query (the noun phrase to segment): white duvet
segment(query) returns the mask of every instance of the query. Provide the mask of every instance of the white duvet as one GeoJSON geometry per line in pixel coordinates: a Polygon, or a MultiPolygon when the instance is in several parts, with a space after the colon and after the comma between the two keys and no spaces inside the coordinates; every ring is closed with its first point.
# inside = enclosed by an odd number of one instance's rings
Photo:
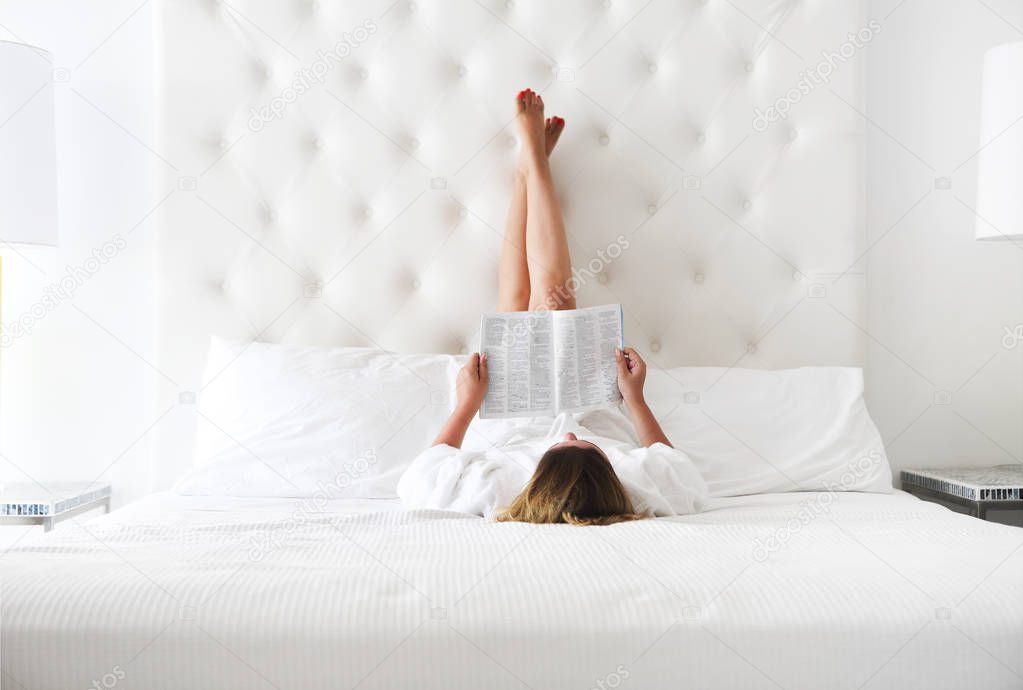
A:
{"type": "Polygon", "coordinates": [[[2,557],[2,667],[4,688],[65,689],[101,687],[161,689],[476,688],[965,688],[1006,689],[1023,685],[1023,530],[982,522],[900,494],[794,493],[713,500],[703,513],[602,527],[502,524],[451,512],[400,510],[393,502],[362,499],[321,502],[158,495],[90,523],[64,523],[52,533],[15,546],[2,557]]]}

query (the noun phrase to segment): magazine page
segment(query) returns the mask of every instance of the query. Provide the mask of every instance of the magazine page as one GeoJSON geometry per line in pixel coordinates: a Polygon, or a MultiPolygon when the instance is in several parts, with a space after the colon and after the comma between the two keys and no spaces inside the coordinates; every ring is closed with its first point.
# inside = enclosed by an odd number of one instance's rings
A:
{"type": "Polygon", "coordinates": [[[616,403],[622,398],[617,384],[617,370],[614,349],[624,347],[622,305],[615,304],[589,308],[554,312],[554,340],[556,383],[556,406],[557,412],[587,410],[616,403]]]}
{"type": "Polygon", "coordinates": [[[525,417],[554,414],[554,382],[552,357],[553,345],[551,312],[508,312],[484,314],[482,318],[480,351],[488,354],[489,387],[479,414],[480,418],[525,417]]]}

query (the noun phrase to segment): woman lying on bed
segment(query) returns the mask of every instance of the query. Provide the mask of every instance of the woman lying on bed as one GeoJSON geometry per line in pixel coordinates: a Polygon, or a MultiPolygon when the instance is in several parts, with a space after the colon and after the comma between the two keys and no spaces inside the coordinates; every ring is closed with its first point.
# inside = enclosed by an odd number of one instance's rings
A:
{"type": "MultiPolygon", "coordinates": [[[[407,507],[455,510],[510,521],[603,525],[653,516],[693,513],[698,498],[706,492],[705,484],[685,454],[673,448],[643,398],[646,364],[634,350],[616,351],[619,386],[634,428],[615,410],[601,410],[580,416],[566,413],[552,419],[535,419],[503,429],[488,451],[461,451],[462,441],[485,396],[488,384],[487,355],[473,354],[458,375],[456,408],[441,430],[432,447],[416,458],[399,482],[398,493],[407,507]]],[[[560,117],[544,118],[544,104],[540,95],[528,90],[519,93],[515,103],[522,150],[507,221],[499,271],[499,311],[516,311],[576,308],[568,243],[548,159],[566,123],[560,117]]]]}

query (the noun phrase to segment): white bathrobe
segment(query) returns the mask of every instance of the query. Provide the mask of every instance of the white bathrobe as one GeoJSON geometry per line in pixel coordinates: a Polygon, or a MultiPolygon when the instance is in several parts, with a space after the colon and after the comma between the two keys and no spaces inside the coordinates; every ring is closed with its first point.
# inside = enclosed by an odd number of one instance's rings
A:
{"type": "Polygon", "coordinates": [[[575,433],[579,439],[595,443],[607,456],[630,498],[636,511],[655,516],[683,515],[698,511],[707,491],[705,482],[685,453],[660,443],[638,448],[631,426],[619,409],[609,409],[581,414],[566,413],[554,418],[538,418],[508,422],[475,421],[469,432],[474,438],[461,449],[444,444],[431,447],[416,457],[400,479],[397,492],[405,507],[450,510],[492,518],[497,512],[508,506],[527,484],[545,451],[552,445],[563,440],[566,433],[575,433]]]}

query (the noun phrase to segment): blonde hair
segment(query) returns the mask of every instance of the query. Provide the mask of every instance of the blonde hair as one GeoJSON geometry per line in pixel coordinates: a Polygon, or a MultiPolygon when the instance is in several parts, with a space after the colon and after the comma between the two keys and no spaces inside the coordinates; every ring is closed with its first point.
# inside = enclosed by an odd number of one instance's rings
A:
{"type": "Polygon", "coordinates": [[[557,446],[548,450],[542,457],[529,483],[510,505],[497,516],[497,521],[513,521],[543,524],[562,523],[577,525],[605,525],[646,518],[636,513],[629,498],[606,456],[596,448],[573,446],[557,446]]]}

